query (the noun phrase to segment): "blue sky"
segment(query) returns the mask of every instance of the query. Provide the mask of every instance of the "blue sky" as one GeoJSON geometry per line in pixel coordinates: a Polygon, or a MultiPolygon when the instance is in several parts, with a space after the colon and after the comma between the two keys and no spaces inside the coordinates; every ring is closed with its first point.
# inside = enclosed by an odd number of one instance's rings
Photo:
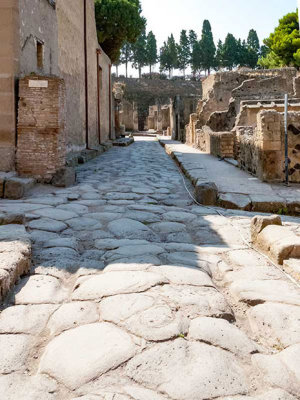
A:
{"type": "MultiPolygon", "coordinates": [[[[160,47],[164,41],[172,32],[177,40],[179,39],[180,31],[184,29],[188,30],[192,29],[201,35],[202,24],[204,19],[208,19],[211,24],[216,44],[219,39],[223,40],[228,32],[232,33],[238,38],[246,39],[250,29],[255,29],[262,40],[272,32],[277,24],[279,19],[288,12],[295,11],[297,6],[297,0],[141,0],[144,15],[147,19],[147,31],[152,30],[156,36],[160,47]]],[[[134,71],[130,71],[130,74],[134,74],[134,71]]]]}

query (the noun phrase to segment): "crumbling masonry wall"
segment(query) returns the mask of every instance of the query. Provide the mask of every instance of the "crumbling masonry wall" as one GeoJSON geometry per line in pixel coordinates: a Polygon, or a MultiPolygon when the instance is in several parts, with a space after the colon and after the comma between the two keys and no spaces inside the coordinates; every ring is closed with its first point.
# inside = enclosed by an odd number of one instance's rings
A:
{"type": "Polygon", "coordinates": [[[33,77],[29,76],[20,80],[18,128],[17,170],[20,175],[33,177],[41,181],[50,182],[54,175],[65,166],[66,147],[65,140],[65,86],[63,80],[55,77],[33,77]]]}

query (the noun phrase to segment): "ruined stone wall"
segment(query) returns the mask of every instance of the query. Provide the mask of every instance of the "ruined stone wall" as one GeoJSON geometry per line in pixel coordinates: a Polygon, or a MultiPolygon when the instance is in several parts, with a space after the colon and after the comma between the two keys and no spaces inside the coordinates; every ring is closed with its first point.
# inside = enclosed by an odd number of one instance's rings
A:
{"type": "Polygon", "coordinates": [[[30,76],[20,80],[19,93],[18,138],[17,161],[17,172],[21,175],[33,177],[40,181],[51,182],[52,177],[61,169],[65,166],[66,149],[65,148],[65,88],[64,81],[58,78],[52,77],[34,77],[30,76]]]}
{"type": "Polygon", "coordinates": [[[18,0],[2,0],[0,3],[0,79],[0,171],[9,171],[14,169],[15,161],[16,124],[16,111],[15,104],[16,100],[15,91],[15,77],[18,73],[19,67],[19,15],[18,0]]]}
{"type": "Polygon", "coordinates": [[[20,77],[34,73],[41,75],[58,75],[58,52],[57,29],[57,21],[55,7],[47,0],[19,0],[20,36],[20,66],[19,75],[20,77]],[[38,42],[42,47],[42,66],[39,66],[37,60],[37,48],[38,42]]]}
{"type": "MultiPolygon", "coordinates": [[[[257,116],[257,128],[247,127],[239,127],[237,130],[238,152],[238,159],[240,167],[256,175],[263,181],[283,181],[285,177],[284,172],[285,149],[284,142],[284,114],[274,111],[269,111],[263,110],[257,116]]],[[[300,112],[289,112],[288,117],[288,152],[290,161],[289,170],[290,181],[300,183],[300,112]]]]}

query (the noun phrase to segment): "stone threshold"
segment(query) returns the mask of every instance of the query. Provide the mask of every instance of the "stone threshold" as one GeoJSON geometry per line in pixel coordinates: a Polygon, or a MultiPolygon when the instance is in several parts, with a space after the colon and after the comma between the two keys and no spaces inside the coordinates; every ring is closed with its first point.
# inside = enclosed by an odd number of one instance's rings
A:
{"type": "Polygon", "coordinates": [[[114,145],[112,146],[126,147],[134,143],[134,138],[132,137],[128,138],[121,138],[114,140],[112,144],[114,145]]]}
{"type": "MultiPolygon", "coordinates": [[[[206,205],[213,205],[228,209],[267,213],[274,213],[282,215],[300,216],[300,195],[298,199],[281,196],[274,192],[271,194],[259,194],[252,191],[247,194],[233,191],[231,192],[224,192],[218,187],[218,183],[214,181],[201,163],[196,161],[190,162],[184,160],[184,153],[175,150],[174,145],[184,145],[176,141],[171,141],[164,138],[158,137],[159,142],[165,150],[168,155],[173,158],[184,174],[191,182],[195,188],[195,198],[200,203],[206,205]],[[208,186],[216,188],[217,191],[216,200],[213,204],[211,202],[207,203],[203,202],[198,197],[197,193],[205,191],[208,186]]],[[[269,184],[261,183],[261,185],[267,185],[271,187],[269,184]]],[[[235,165],[231,165],[232,168],[236,169],[235,165]]],[[[257,181],[257,178],[252,178],[257,181]]]]}

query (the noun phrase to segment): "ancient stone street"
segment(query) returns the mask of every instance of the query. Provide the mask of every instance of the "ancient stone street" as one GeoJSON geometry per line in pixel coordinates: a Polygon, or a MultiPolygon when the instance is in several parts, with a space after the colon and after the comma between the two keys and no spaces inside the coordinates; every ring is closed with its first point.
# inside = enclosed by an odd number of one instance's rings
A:
{"type": "MultiPolygon", "coordinates": [[[[24,200],[1,200],[0,212],[25,212],[26,227],[33,245],[33,264],[29,275],[23,277],[6,298],[0,316],[0,399],[11,400],[284,400],[300,399],[300,290],[279,268],[245,245],[243,236],[249,241],[251,213],[238,210],[222,210],[223,217],[216,209],[196,205],[187,192],[177,166],[155,139],[139,138],[129,148],[115,147],[77,169],[78,179],[77,185],[66,190],[37,185],[24,200]]],[[[298,219],[284,216],[283,221],[295,231],[299,230],[298,219]]]]}

